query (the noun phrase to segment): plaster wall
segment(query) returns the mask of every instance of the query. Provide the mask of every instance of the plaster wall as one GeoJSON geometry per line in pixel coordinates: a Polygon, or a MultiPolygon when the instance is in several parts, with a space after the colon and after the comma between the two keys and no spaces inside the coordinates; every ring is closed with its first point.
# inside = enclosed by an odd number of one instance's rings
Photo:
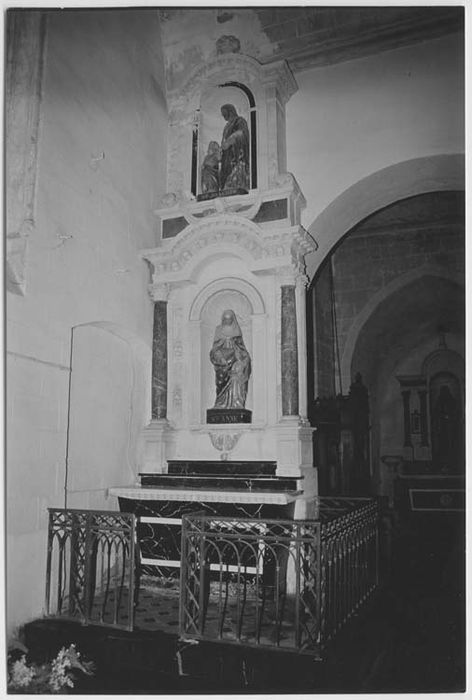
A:
{"type": "MultiPolygon", "coordinates": [[[[287,169],[295,175],[308,202],[301,221],[306,228],[338,196],[361,179],[391,165],[414,158],[464,152],[463,44],[461,35],[452,34],[437,39],[359,59],[297,73],[298,91],[287,104],[287,169]]],[[[325,252],[322,240],[316,264],[322,261],[325,252]]],[[[347,231],[338,231],[338,237],[347,231]]]]}
{"type": "MultiPolygon", "coordinates": [[[[124,376],[128,401],[123,405],[123,387],[110,380],[100,402],[90,401],[88,423],[76,422],[70,439],[95,446],[95,465],[100,464],[104,474],[115,473],[115,482],[131,483],[127,463],[117,469],[112,441],[97,439],[101,433],[109,434],[109,412],[118,411],[116,419],[131,441],[150,415],[150,402],[141,378],[150,365],[152,330],[152,304],[148,296],[149,270],[137,251],[152,244],[155,222],[151,213],[157,195],[165,189],[167,115],[157,10],[105,12],[48,12],[46,49],[41,107],[35,224],[29,239],[25,296],[10,294],[7,300],[7,419],[8,441],[7,454],[8,552],[7,585],[8,630],[40,613],[44,598],[47,506],[64,506],[65,461],[72,326],[96,322],[109,327],[123,339],[95,344],[95,383],[119,354],[117,367],[139,367],[137,373],[124,376]],[[134,409],[140,420],[129,419],[134,409]]],[[[95,503],[90,494],[94,479],[89,462],[73,476],[84,494],[72,503],[80,507],[95,503]]],[[[87,357],[82,358],[83,381],[94,381],[93,372],[87,372],[87,357]]],[[[117,507],[109,500],[106,507],[117,507]]]]}

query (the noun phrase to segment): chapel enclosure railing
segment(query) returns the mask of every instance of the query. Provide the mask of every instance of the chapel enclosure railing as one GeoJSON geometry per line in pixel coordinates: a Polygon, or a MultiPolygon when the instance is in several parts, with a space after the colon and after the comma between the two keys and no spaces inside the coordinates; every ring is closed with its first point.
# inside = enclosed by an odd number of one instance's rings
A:
{"type": "Polygon", "coordinates": [[[194,513],[183,517],[180,604],[180,634],[185,639],[215,639],[229,643],[297,650],[319,656],[326,645],[367,600],[378,584],[378,554],[377,505],[372,499],[335,498],[319,498],[317,520],[276,520],[234,519],[194,513]]]}
{"type": "Polygon", "coordinates": [[[136,549],[135,518],[134,514],[104,511],[50,508],[49,513],[45,614],[49,617],[58,617],[79,621],[84,624],[104,625],[132,630],[134,625],[135,590],[136,580],[135,563],[136,549]]]}
{"type": "Polygon", "coordinates": [[[321,546],[321,578],[320,619],[321,623],[320,636],[322,648],[326,645],[370,596],[378,586],[379,579],[378,562],[378,506],[375,501],[365,498],[333,498],[320,498],[321,546]]]}

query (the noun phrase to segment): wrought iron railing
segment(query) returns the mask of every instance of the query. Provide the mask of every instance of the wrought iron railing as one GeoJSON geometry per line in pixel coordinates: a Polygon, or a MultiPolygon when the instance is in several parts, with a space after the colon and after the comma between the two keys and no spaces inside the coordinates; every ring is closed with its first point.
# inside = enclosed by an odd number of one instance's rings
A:
{"type": "Polygon", "coordinates": [[[184,639],[217,639],[225,642],[296,650],[320,655],[325,646],[374,591],[378,581],[377,566],[377,503],[368,499],[333,499],[318,499],[319,517],[315,520],[272,520],[238,519],[210,516],[199,513],[186,515],[183,519],[180,606],[180,632],[184,639]]]}
{"type": "Polygon", "coordinates": [[[134,610],[136,599],[136,569],[135,562],[136,550],[135,515],[110,511],[62,509],[49,509],[46,591],[45,612],[47,616],[78,620],[84,624],[94,624],[117,627],[132,630],[134,623],[134,610]]]}
{"type": "Polygon", "coordinates": [[[320,617],[321,623],[320,638],[322,646],[326,645],[370,596],[378,585],[378,510],[377,503],[371,499],[321,498],[320,502],[321,540],[321,582],[320,617]]]}

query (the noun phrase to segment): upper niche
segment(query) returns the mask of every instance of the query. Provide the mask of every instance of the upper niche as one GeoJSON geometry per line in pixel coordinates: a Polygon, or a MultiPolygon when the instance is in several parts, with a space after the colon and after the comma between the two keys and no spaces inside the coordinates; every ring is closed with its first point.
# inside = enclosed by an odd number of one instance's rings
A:
{"type": "Polygon", "coordinates": [[[229,81],[211,88],[202,96],[197,118],[193,131],[192,156],[192,194],[199,199],[209,199],[219,196],[228,196],[234,194],[244,194],[257,187],[257,117],[255,100],[252,91],[244,84],[234,81],[229,81]]]}
{"type": "Polygon", "coordinates": [[[286,172],[285,104],[298,87],[285,61],[262,65],[253,58],[239,54],[223,54],[211,61],[196,67],[184,85],[168,94],[169,116],[168,178],[167,191],[179,200],[187,201],[197,198],[212,198],[225,189],[231,190],[230,185],[236,183],[233,193],[263,191],[276,186],[279,175],[286,172]],[[215,184],[202,186],[202,168],[206,159],[208,182],[216,175],[216,163],[223,144],[225,128],[234,116],[240,119],[237,131],[246,133],[245,139],[239,133],[239,147],[233,153],[233,168],[242,178],[232,177],[226,187],[228,169],[224,170],[222,157],[218,173],[225,182],[218,181],[216,191],[215,184]],[[231,107],[227,122],[221,112],[224,105],[231,107]]]}

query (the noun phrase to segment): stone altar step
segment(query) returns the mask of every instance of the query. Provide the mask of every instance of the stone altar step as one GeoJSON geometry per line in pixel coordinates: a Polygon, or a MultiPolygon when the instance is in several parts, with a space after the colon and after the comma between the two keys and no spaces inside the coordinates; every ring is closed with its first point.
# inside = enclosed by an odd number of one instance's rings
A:
{"type": "Polygon", "coordinates": [[[254,477],[269,475],[275,476],[276,470],[276,461],[229,461],[219,460],[215,461],[183,460],[168,460],[168,473],[175,475],[193,475],[210,476],[233,475],[242,476],[246,475],[254,477]]]}
{"type": "Polygon", "coordinates": [[[183,489],[224,490],[262,491],[281,492],[291,492],[297,490],[297,478],[271,476],[267,477],[235,476],[230,474],[214,476],[161,474],[140,474],[141,487],[183,489]]]}

